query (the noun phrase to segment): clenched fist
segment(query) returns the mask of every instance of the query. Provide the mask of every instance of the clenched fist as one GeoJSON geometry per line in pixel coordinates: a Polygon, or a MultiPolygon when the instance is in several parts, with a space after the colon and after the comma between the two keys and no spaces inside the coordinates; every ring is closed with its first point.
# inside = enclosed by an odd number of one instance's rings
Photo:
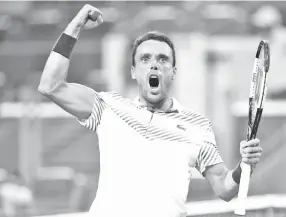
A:
{"type": "Polygon", "coordinates": [[[79,27],[83,27],[86,29],[94,28],[98,26],[103,23],[102,12],[98,9],[88,4],[86,4],[78,13],[73,20],[72,23],[78,26],[79,27]]]}
{"type": "Polygon", "coordinates": [[[261,148],[259,139],[254,139],[247,142],[246,141],[242,141],[240,144],[240,153],[242,157],[242,162],[251,165],[252,170],[256,165],[259,161],[259,159],[262,153],[262,148],[261,148]]]}

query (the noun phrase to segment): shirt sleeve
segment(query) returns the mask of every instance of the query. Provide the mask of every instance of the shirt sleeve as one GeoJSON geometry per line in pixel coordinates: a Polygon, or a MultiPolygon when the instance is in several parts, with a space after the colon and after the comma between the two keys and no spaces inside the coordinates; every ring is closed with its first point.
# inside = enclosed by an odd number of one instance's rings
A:
{"type": "Polygon", "coordinates": [[[223,162],[223,161],[220,155],[219,150],[216,144],[215,138],[211,125],[211,123],[209,123],[209,125],[207,129],[205,134],[203,143],[201,147],[197,158],[196,165],[197,170],[203,175],[207,167],[209,167],[223,162]]]}
{"type": "Polygon", "coordinates": [[[107,105],[104,99],[104,93],[102,92],[100,93],[96,92],[94,100],[94,102],[91,114],[90,115],[87,119],[78,119],[78,122],[83,126],[93,131],[96,131],[98,126],[100,123],[101,118],[104,111],[107,106],[107,105]]]}

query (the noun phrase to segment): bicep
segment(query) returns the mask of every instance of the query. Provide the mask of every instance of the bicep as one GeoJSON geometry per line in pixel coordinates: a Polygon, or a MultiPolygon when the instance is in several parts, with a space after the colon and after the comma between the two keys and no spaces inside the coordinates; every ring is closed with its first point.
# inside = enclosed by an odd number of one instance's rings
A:
{"type": "Polygon", "coordinates": [[[58,87],[50,94],[46,95],[46,97],[47,97],[67,112],[76,117],[80,119],[85,119],[89,117],[92,111],[96,92],[90,88],[79,84],[71,83],[63,83],[58,87]]]}

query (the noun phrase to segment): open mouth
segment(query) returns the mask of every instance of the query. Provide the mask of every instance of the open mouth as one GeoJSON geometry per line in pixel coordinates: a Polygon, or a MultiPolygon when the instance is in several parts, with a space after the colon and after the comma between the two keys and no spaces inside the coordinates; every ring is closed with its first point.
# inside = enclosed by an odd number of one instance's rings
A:
{"type": "Polygon", "coordinates": [[[150,87],[155,88],[159,86],[159,79],[157,75],[152,75],[149,77],[149,81],[150,87]]]}

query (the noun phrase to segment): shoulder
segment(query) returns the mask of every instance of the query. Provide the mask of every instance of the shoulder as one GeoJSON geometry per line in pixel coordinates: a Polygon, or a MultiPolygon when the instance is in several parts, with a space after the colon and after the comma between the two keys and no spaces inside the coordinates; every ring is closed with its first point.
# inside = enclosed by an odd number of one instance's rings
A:
{"type": "Polygon", "coordinates": [[[101,98],[103,100],[107,107],[111,106],[114,107],[120,107],[125,106],[132,105],[134,104],[133,100],[130,99],[123,96],[119,93],[115,91],[110,91],[112,92],[99,92],[98,94],[99,98],[101,98]]]}
{"type": "Polygon", "coordinates": [[[118,99],[123,98],[118,92],[114,91],[109,91],[111,92],[98,92],[98,96],[103,99],[109,99],[107,98],[114,99],[118,99]]]}
{"type": "Polygon", "coordinates": [[[178,104],[178,102],[177,101],[177,105],[179,113],[186,122],[191,125],[195,127],[198,127],[202,129],[208,130],[212,128],[212,124],[211,122],[206,116],[199,112],[183,106],[178,104]]]}
{"type": "Polygon", "coordinates": [[[176,105],[178,109],[178,116],[182,121],[183,119],[184,123],[189,130],[188,130],[193,136],[195,135],[204,141],[203,143],[209,144],[207,143],[215,144],[215,136],[212,128],[212,124],[210,120],[206,116],[201,113],[186,107],[179,105],[176,101],[176,105]]]}
{"type": "Polygon", "coordinates": [[[121,102],[127,101],[125,102],[129,101],[130,101],[130,100],[124,97],[119,93],[115,91],[111,91],[109,92],[98,92],[98,96],[105,101],[111,101],[109,100],[116,101],[123,101],[121,102]]]}

